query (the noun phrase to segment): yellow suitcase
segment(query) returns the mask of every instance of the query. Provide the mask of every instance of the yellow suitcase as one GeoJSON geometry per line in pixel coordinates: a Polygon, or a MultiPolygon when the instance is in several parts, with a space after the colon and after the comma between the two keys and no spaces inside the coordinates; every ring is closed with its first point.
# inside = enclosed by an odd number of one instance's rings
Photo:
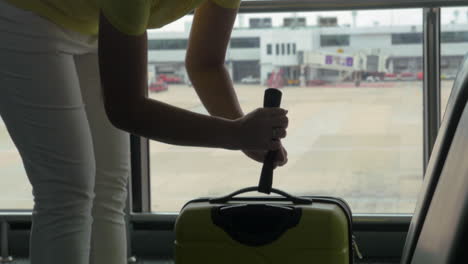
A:
{"type": "Polygon", "coordinates": [[[352,234],[352,226],[351,211],[346,202],[340,199],[331,197],[295,197],[276,189],[272,189],[272,193],[279,194],[284,197],[266,197],[234,198],[236,195],[258,190],[258,187],[250,187],[221,198],[214,199],[204,198],[191,201],[184,206],[176,222],[175,264],[304,264],[308,263],[327,264],[349,264],[353,263],[354,242],[352,234]]]}

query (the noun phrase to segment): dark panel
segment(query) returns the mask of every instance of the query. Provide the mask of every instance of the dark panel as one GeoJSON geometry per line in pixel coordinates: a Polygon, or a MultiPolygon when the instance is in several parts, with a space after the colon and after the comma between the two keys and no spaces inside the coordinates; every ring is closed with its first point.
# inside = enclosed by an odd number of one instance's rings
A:
{"type": "Polygon", "coordinates": [[[417,44],[422,44],[423,42],[423,33],[417,32],[419,33],[400,33],[392,34],[392,44],[394,45],[398,45],[417,44]]]}
{"type": "Polygon", "coordinates": [[[338,46],[349,46],[350,44],[350,36],[348,35],[321,35],[320,38],[320,43],[321,47],[338,46]]]}
{"type": "Polygon", "coordinates": [[[187,49],[188,43],[188,39],[150,39],[152,40],[148,40],[148,49],[151,50],[183,50],[187,49]]]}
{"type": "Polygon", "coordinates": [[[231,48],[259,48],[260,46],[260,38],[258,37],[247,37],[243,38],[232,38],[230,43],[231,48]]]}
{"type": "Polygon", "coordinates": [[[239,82],[244,78],[250,76],[251,76],[255,78],[259,78],[260,74],[260,68],[259,61],[233,61],[233,78],[234,82],[239,82]]]}

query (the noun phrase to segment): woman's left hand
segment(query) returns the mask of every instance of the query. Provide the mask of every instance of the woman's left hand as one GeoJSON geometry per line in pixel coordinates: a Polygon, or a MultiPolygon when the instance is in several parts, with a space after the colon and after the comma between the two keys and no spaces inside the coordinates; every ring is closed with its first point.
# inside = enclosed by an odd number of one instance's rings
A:
{"type": "MultiPolygon", "coordinates": [[[[266,155],[268,153],[265,151],[259,151],[243,150],[244,154],[252,159],[261,163],[263,163],[266,155]]],[[[282,145],[277,156],[277,158],[274,164],[274,167],[283,166],[287,163],[288,159],[287,157],[288,153],[287,152],[283,146],[282,145]]]]}

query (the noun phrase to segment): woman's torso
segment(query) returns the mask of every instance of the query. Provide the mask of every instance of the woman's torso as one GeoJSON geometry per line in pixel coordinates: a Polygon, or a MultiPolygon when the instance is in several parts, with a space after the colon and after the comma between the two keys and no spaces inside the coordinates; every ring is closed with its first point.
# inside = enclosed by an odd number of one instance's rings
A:
{"type": "MultiPolygon", "coordinates": [[[[4,0],[20,8],[32,11],[43,17],[48,19],[55,23],[68,29],[89,35],[95,35],[98,31],[99,12],[102,0],[4,0]]],[[[201,4],[204,0],[115,0],[116,2],[123,1],[146,1],[151,9],[147,25],[147,28],[159,28],[183,16],[201,4]]]]}

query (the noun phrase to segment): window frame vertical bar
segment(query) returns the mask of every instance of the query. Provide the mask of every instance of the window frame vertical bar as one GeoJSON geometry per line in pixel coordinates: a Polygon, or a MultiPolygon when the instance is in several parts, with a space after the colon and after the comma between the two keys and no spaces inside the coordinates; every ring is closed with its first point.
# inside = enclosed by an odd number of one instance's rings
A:
{"type": "Polygon", "coordinates": [[[441,41],[440,37],[441,33],[441,8],[439,7],[423,8],[424,26],[424,52],[423,56],[424,64],[424,77],[423,100],[423,129],[424,133],[423,140],[423,175],[425,174],[432,150],[435,143],[440,125],[441,101],[440,88],[441,84],[440,71],[440,64],[441,48],[440,50],[441,41]]]}
{"type": "Polygon", "coordinates": [[[130,210],[130,214],[135,213],[147,213],[151,212],[151,191],[149,152],[149,139],[144,138],[133,135],[131,135],[131,159],[132,173],[131,180],[129,183],[130,188],[129,192],[131,209],[130,210]]]}

